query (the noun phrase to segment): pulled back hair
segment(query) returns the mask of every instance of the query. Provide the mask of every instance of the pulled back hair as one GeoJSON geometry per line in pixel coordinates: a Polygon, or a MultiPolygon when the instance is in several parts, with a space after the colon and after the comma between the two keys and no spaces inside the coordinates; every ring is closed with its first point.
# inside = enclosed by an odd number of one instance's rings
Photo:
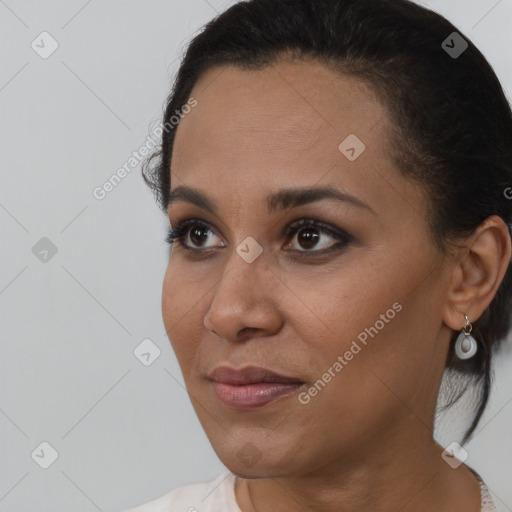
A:
{"type": "MultiPolygon", "coordinates": [[[[451,245],[467,237],[489,216],[500,215],[512,233],[512,203],[505,192],[512,183],[512,112],[502,87],[490,64],[472,42],[444,17],[408,0],[247,0],[235,4],[207,24],[188,46],[166,104],[163,121],[165,125],[188,101],[192,90],[202,73],[216,65],[233,65],[242,69],[257,70],[277,62],[280,57],[291,54],[298,58],[313,58],[334,70],[364,81],[387,108],[392,127],[390,152],[396,167],[402,175],[422,184],[429,197],[429,226],[434,244],[446,255],[451,245]],[[458,32],[468,42],[468,48],[455,59],[443,49],[442,44],[453,32],[458,32]]],[[[493,380],[491,358],[497,353],[509,330],[512,295],[511,263],[493,300],[473,326],[472,334],[478,342],[478,351],[472,359],[460,360],[454,354],[453,346],[458,332],[454,331],[445,368],[467,384],[455,401],[470,387],[480,390],[472,420],[462,442],[466,443],[472,436],[487,405],[493,380]]],[[[176,129],[163,131],[161,144],[142,165],[143,177],[163,211],[167,210],[171,177],[170,166],[176,129]]]]}

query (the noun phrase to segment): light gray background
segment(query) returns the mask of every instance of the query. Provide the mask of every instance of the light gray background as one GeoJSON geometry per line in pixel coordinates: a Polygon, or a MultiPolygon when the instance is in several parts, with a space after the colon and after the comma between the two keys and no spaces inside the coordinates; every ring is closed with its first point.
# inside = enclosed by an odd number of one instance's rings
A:
{"type": "MultiPolygon", "coordinates": [[[[161,318],[161,287],[168,256],[165,238],[167,223],[141,178],[139,165],[102,201],[93,198],[93,188],[100,186],[142,146],[158,121],[184,46],[202,25],[233,2],[218,0],[127,1],[113,0],[0,0],[0,70],[1,148],[0,219],[1,241],[0,279],[1,345],[0,370],[0,511],[119,511],[162,495],[178,485],[213,478],[224,469],[205,436],[185,392],[179,367],[171,350],[161,318]],[[147,368],[134,355],[133,350],[147,337],[161,350],[160,356],[147,368]],[[43,31],[48,31],[60,46],[51,56],[44,60],[30,46],[43,31]],[[44,440],[58,452],[58,459],[47,469],[42,469],[31,456],[44,440]],[[42,237],[50,238],[58,252],[44,264],[31,251],[42,237]]],[[[512,510],[512,385],[512,353],[509,347],[496,368],[497,385],[475,440],[468,445],[468,463],[477,469],[488,483],[501,511],[512,510]]],[[[512,0],[435,0],[421,2],[446,16],[475,42],[490,61],[511,97],[512,79],[512,0]]],[[[442,417],[437,436],[445,445],[460,438],[464,410],[442,417]]]]}

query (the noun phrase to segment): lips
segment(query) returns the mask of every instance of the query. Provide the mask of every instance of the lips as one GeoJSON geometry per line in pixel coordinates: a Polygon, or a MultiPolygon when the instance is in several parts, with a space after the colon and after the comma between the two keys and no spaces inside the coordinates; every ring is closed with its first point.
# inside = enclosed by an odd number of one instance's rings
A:
{"type": "Polygon", "coordinates": [[[287,383],[301,384],[304,383],[300,379],[284,376],[267,369],[261,367],[249,366],[237,370],[227,366],[221,366],[214,369],[208,376],[209,379],[215,382],[237,386],[261,383],[287,383]]]}
{"type": "Polygon", "coordinates": [[[291,395],[304,385],[304,381],[294,378],[285,376],[261,367],[249,366],[238,370],[225,366],[221,366],[212,371],[209,375],[214,393],[222,404],[229,409],[237,411],[246,411],[256,409],[291,395]]]}

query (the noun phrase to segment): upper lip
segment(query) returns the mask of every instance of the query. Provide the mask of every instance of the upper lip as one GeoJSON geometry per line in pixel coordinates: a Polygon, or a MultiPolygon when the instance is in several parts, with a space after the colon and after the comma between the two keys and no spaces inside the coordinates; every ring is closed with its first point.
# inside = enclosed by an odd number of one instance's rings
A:
{"type": "Polygon", "coordinates": [[[216,382],[234,385],[244,385],[264,382],[287,383],[304,383],[296,378],[284,376],[263,367],[249,366],[237,369],[227,366],[218,366],[207,375],[209,379],[216,382]]]}

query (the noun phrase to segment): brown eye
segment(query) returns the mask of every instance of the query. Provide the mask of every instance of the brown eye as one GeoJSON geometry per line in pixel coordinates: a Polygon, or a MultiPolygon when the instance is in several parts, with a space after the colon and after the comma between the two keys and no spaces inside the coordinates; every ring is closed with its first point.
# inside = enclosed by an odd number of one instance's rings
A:
{"type": "Polygon", "coordinates": [[[299,231],[298,241],[301,246],[306,249],[311,249],[315,247],[321,237],[318,234],[316,229],[306,228],[308,229],[303,229],[299,231]]]}
{"type": "Polygon", "coordinates": [[[324,223],[313,219],[301,219],[290,226],[285,233],[288,238],[296,236],[296,244],[291,243],[287,247],[292,246],[293,251],[305,253],[325,253],[345,245],[352,240],[351,236],[341,230],[335,229],[324,223]],[[329,239],[339,243],[334,243],[328,244],[329,239]]]}
{"type": "MultiPolygon", "coordinates": [[[[287,251],[291,245],[291,251],[308,255],[323,254],[336,250],[348,244],[352,239],[351,235],[338,228],[334,228],[320,221],[313,219],[301,219],[288,226],[284,234],[288,240],[296,235],[296,243],[291,243],[286,246],[287,251]],[[329,239],[334,242],[329,243],[329,239]]],[[[208,241],[208,236],[215,233],[207,223],[196,219],[190,219],[182,222],[173,230],[171,229],[166,239],[167,243],[172,245],[176,242],[184,248],[193,252],[200,253],[216,246],[204,244],[208,241]]]]}
{"type": "Polygon", "coordinates": [[[200,227],[196,226],[195,228],[190,231],[190,239],[194,245],[202,246],[205,241],[207,240],[208,236],[207,232],[210,231],[206,228],[202,226],[200,227]]]}
{"type": "Polygon", "coordinates": [[[180,245],[187,249],[194,251],[194,250],[201,251],[201,247],[205,247],[209,248],[212,246],[205,246],[204,244],[208,239],[208,234],[213,232],[207,224],[196,219],[189,219],[178,224],[178,225],[175,229],[171,229],[167,235],[166,242],[172,245],[177,242],[180,245]],[[191,246],[188,240],[189,238],[192,244],[191,246]]]}

